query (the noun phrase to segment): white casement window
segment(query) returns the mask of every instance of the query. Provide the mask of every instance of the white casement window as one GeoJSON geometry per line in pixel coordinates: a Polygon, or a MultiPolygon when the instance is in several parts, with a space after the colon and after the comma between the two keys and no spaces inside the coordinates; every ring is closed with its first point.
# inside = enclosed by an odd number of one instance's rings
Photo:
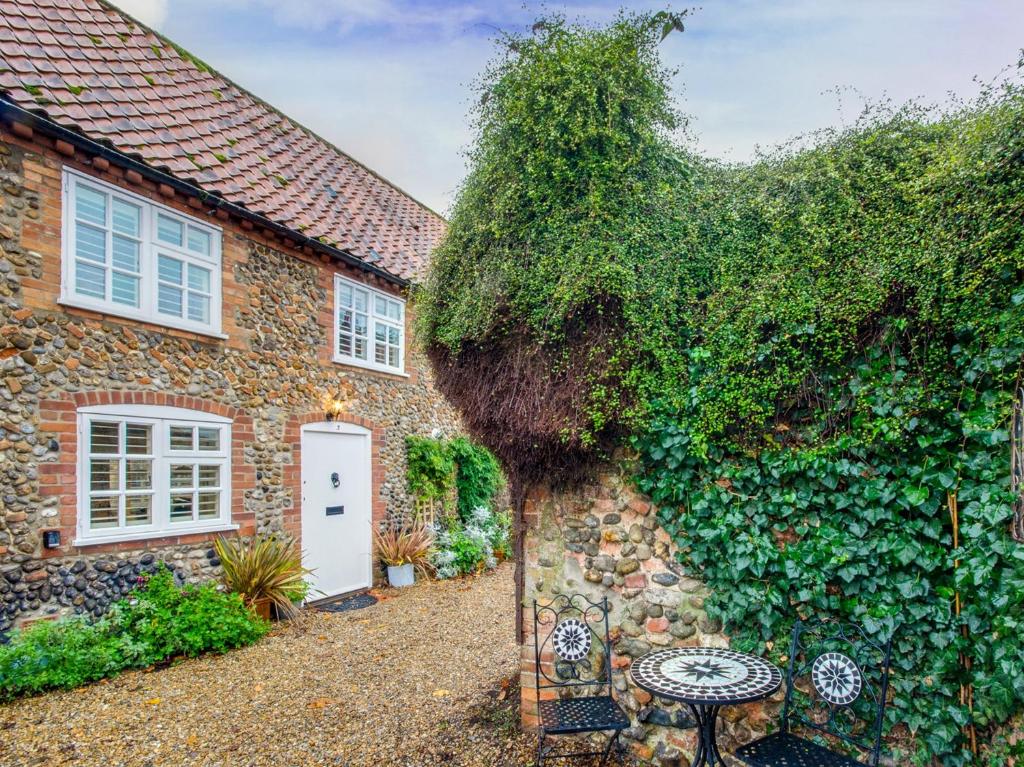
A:
{"type": "Polygon", "coordinates": [[[139,196],[66,168],[64,172],[62,272],[61,303],[120,316],[211,335],[221,334],[221,230],[139,196]]]}
{"type": "Polygon", "coordinates": [[[229,419],[180,408],[131,405],[82,407],[78,412],[79,477],[78,544],[84,544],[216,530],[230,529],[231,423],[229,419]]]}
{"type": "Polygon", "coordinates": [[[405,301],[336,275],[335,280],[335,361],[400,374],[404,372],[404,339],[405,301]]]}

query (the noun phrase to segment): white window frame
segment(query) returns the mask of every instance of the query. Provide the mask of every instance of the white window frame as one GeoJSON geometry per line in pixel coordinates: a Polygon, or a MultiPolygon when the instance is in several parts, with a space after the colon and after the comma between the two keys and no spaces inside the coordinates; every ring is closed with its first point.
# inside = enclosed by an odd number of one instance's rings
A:
{"type": "MultiPolygon", "coordinates": [[[[239,526],[231,523],[231,478],[232,466],[231,419],[182,408],[144,405],[104,405],[83,407],[78,410],[78,472],[77,537],[73,544],[78,546],[219,531],[236,530],[239,526]],[[134,494],[150,494],[153,499],[150,506],[151,522],[144,525],[92,528],[90,510],[92,496],[118,497],[119,522],[124,519],[125,502],[121,499],[133,494],[126,488],[125,445],[121,445],[120,454],[91,453],[91,425],[95,422],[118,423],[123,436],[126,423],[150,425],[151,429],[151,455],[137,460],[151,460],[150,487],[134,494]],[[170,518],[171,497],[170,468],[173,464],[214,465],[220,466],[220,488],[206,491],[219,493],[219,516],[214,519],[172,522],[170,518]],[[170,429],[175,426],[192,427],[197,441],[199,428],[218,429],[220,448],[216,451],[184,450],[171,450],[170,429]],[[90,463],[94,460],[119,460],[119,487],[112,491],[92,491],[90,463]]],[[[185,490],[176,494],[195,493],[199,490],[185,490]]],[[[198,469],[193,469],[193,478],[197,476],[198,469]]],[[[199,515],[194,503],[194,515],[199,515]]]]}
{"type": "MultiPolygon", "coordinates": [[[[222,229],[154,201],[83,173],[64,167],[62,178],[62,231],[60,304],[226,339],[222,331],[222,229]],[[110,274],[114,269],[112,258],[111,204],[107,205],[106,248],[107,298],[101,299],[76,292],[75,274],[77,229],[76,206],[77,189],[84,185],[108,195],[108,201],[116,197],[141,209],[139,237],[139,307],[134,307],[114,302],[109,296],[111,281],[110,274]],[[210,271],[209,323],[188,319],[186,307],[182,318],[158,311],[159,254],[210,271]],[[157,240],[157,222],[160,215],[173,219],[182,224],[183,244],[179,246],[157,240]],[[206,255],[187,249],[189,227],[210,237],[210,254],[206,255]]],[[[186,285],[188,266],[183,266],[186,285]]]]}
{"type": "Polygon", "coordinates": [[[406,338],[405,321],[406,303],[404,299],[389,293],[375,289],[335,273],[334,284],[332,358],[334,362],[406,377],[405,366],[406,338]],[[364,292],[367,297],[367,360],[361,359],[353,354],[343,354],[339,349],[342,334],[341,321],[341,292],[343,288],[364,292]],[[376,330],[378,325],[399,330],[398,359],[398,367],[375,362],[376,330]],[[378,297],[398,305],[400,315],[397,319],[376,313],[376,301],[378,297]]]}

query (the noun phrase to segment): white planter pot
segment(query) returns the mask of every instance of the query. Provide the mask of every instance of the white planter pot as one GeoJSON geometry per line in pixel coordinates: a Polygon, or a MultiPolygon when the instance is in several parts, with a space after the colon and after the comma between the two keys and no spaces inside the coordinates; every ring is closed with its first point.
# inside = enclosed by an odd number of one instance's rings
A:
{"type": "Polygon", "coordinates": [[[389,582],[392,587],[403,587],[413,585],[414,581],[414,565],[410,564],[396,566],[388,566],[387,570],[389,582]]]}

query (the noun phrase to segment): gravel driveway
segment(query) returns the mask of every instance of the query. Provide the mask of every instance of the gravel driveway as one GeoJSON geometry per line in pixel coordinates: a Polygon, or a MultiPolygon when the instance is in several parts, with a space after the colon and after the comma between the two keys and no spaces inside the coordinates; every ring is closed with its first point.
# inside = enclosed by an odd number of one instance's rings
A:
{"type": "Polygon", "coordinates": [[[394,593],[370,608],[341,614],[312,613],[302,624],[282,627],[256,646],[155,671],[127,673],[115,679],[73,691],[46,694],[0,707],[0,765],[85,765],[98,767],[202,765],[206,767],[328,765],[425,767],[432,765],[506,767],[529,765],[531,741],[518,733],[515,701],[503,699],[502,684],[518,677],[519,653],[513,637],[513,583],[510,563],[493,573],[471,580],[427,582],[394,593]]]}

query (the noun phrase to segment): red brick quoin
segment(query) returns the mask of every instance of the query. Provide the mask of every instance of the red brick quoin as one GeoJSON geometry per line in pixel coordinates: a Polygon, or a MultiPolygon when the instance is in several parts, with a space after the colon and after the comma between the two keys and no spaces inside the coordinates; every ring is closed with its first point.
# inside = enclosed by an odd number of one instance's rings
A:
{"type": "Polygon", "coordinates": [[[59,526],[45,528],[60,530],[62,544],[59,549],[42,549],[42,557],[48,557],[115,552],[153,548],[171,545],[201,543],[212,539],[218,534],[202,533],[174,535],[150,539],[75,547],[72,543],[77,533],[77,410],[84,406],[125,404],[180,407],[232,419],[232,476],[231,521],[239,526],[238,535],[252,535],[255,531],[255,515],[244,508],[245,493],[256,487],[256,471],[254,465],[244,463],[244,446],[254,441],[253,419],[239,409],[196,397],[148,391],[114,391],[76,392],[57,399],[44,400],[40,404],[40,431],[56,439],[59,445],[57,461],[42,463],[39,467],[40,494],[45,498],[59,497],[59,526]]]}

